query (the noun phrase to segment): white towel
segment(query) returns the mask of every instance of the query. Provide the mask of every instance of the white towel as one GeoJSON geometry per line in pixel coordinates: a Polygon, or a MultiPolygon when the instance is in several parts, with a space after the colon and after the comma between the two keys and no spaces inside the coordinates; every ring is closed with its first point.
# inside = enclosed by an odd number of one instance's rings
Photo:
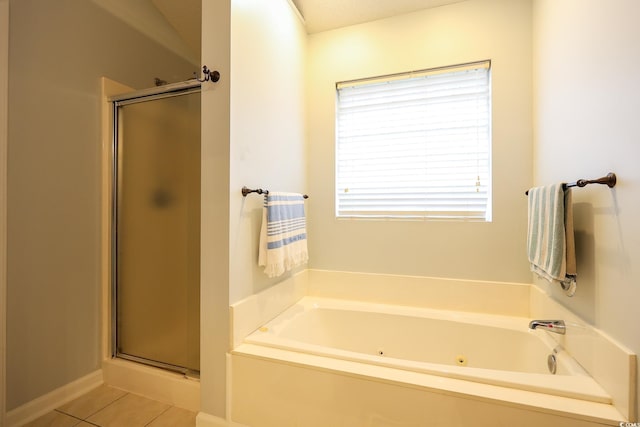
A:
{"type": "Polygon", "coordinates": [[[263,219],[261,229],[258,264],[265,267],[264,272],[270,277],[276,277],[291,269],[308,261],[306,222],[304,207],[304,197],[299,193],[270,192],[265,197],[263,212],[263,219]]]}
{"type": "Polygon", "coordinates": [[[532,271],[549,281],[562,284],[564,289],[570,287],[575,290],[576,267],[571,190],[566,188],[560,183],[548,186],[532,188],[528,193],[528,233],[527,237],[528,257],[532,271]]]}

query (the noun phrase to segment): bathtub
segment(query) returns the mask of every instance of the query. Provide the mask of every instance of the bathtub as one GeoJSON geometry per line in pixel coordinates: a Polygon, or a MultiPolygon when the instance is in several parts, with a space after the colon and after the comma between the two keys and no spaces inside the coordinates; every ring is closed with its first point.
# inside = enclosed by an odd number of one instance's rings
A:
{"type": "Polygon", "coordinates": [[[442,377],[606,404],[612,404],[610,395],[545,331],[528,329],[528,318],[356,302],[336,299],[306,296],[244,339],[243,343],[293,352],[442,377]],[[549,372],[548,359],[552,354],[556,362],[556,374],[549,372]]]}

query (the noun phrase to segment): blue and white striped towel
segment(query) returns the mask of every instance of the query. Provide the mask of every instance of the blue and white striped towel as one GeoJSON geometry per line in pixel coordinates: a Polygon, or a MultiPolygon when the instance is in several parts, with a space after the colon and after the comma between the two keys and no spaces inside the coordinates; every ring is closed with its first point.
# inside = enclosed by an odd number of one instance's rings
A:
{"type": "Polygon", "coordinates": [[[532,188],[528,193],[528,233],[527,237],[528,257],[532,271],[549,281],[575,287],[576,266],[571,189],[567,189],[560,183],[548,186],[532,188]]]}
{"type": "Polygon", "coordinates": [[[308,261],[306,222],[304,207],[304,197],[299,193],[270,192],[265,197],[263,212],[263,219],[261,229],[258,264],[265,267],[264,272],[270,277],[279,276],[285,272],[308,261]]]}

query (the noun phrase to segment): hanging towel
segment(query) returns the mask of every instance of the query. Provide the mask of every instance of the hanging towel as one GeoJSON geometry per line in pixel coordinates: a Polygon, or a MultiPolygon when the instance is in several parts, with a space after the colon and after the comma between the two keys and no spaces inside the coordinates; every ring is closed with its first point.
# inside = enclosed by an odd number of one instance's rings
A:
{"type": "Polygon", "coordinates": [[[263,219],[261,229],[258,264],[265,267],[264,272],[270,277],[276,277],[291,269],[308,261],[306,222],[303,195],[296,193],[274,192],[270,191],[265,197],[263,212],[263,219]]]}
{"type": "Polygon", "coordinates": [[[565,290],[575,291],[576,266],[571,189],[565,187],[563,183],[533,188],[528,191],[528,233],[527,237],[528,257],[532,271],[549,281],[553,283],[560,283],[565,290]]]}

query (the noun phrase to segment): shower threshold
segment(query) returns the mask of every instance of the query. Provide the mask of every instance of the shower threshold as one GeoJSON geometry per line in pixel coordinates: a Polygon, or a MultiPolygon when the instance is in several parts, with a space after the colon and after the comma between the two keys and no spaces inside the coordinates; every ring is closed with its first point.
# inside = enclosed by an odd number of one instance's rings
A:
{"type": "Polygon", "coordinates": [[[180,366],[169,364],[167,363],[140,357],[122,353],[116,353],[115,358],[121,359],[133,362],[158,368],[183,375],[186,379],[200,380],[200,371],[180,366]]]}
{"type": "Polygon", "coordinates": [[[200,388],[201,384],[199,379],[177,372],[159,368],[118,357],[113,357],[103,361],[102,366],[104,382],[109,385],[126,391],[192,411],[196,412],[200,411],[200,388]]]}

